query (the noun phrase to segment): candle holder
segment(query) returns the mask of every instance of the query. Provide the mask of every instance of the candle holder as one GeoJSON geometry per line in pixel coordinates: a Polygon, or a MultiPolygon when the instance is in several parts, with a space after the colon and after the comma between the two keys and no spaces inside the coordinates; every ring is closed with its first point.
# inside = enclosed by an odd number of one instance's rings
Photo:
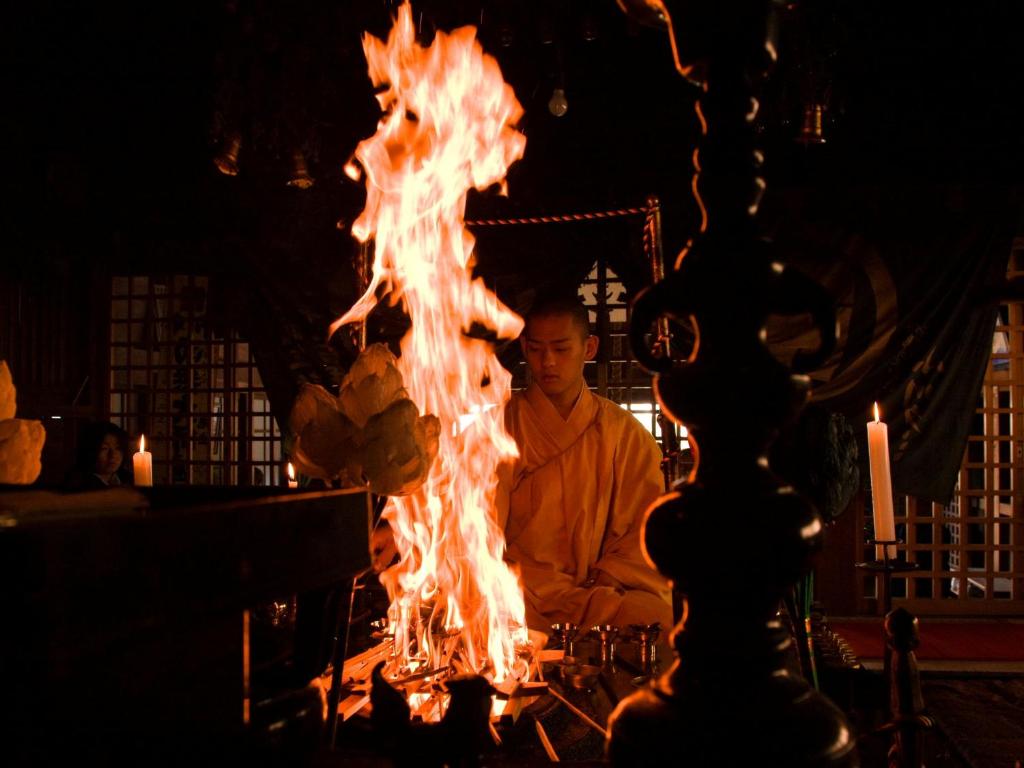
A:
{"type": "MultiPolygon", "coordinates": [[[[896,549],[905,542],[898,539],[877,540],[872,539],[866,542],[867,546],[880,546],[884,559],[860,562],[855,564],[856,569],[870,572],[875,574],[881,600],[881,614],[883,618],[888,615],[892,608],[892,601],[891,584],[892,574],[919,570],[919,564],[889,557],[889,547],[896,549]]],[[[889,678],[890,659],[886,647],[887,636],[883,623],[883,671],[887,681],[889,678]]]]}
{"type": "Polygon", "coordinates": [[[905,542],[899,539],[881,540],[870,539],[865,544],[869,546],[880,546],[883,553],[883,559],[860,562],[855,564],[856,569],[872,572],[881,577],[881,587],[880,594],[882,601],[882,616],[886,615],[891,609],[891,582],[892,574],[896,572],[906,572],[920,569],[918,564],[888,557],[889,547],[897,548],[905,542]]]}
{"type": "Polygon", "coordinates": [[[564,656],[571,658],[575,656],[574,651],[574,643],[578,629],[577,625],[570,623],[556,623],[551,625],[551,629],[555,636],[559,638],[564,652],[564,656]]]}
{"type": "Polygon", "coordinates": [[[638,624],[629,625],[638,644],[638,653],[641,670],[643,675],[648,677],[653,673],[657,658],[657,641],[661,632],[661,627],[660,623],[648,624],[650,625],[638,624]]]}
{"type": "Polygon", "coordinates": [[[616,626],[607,624],[605,625],[596,625],[591,628],[591,632],[597,635],[600,641],[600,658],[602,668],[614,669],[614,660],[615,642],[620,629],[616,626]]]}

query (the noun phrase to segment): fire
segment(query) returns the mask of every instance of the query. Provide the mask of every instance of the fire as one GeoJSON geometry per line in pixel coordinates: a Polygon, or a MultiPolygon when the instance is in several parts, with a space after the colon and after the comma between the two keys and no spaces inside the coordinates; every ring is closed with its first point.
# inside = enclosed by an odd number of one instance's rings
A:
{"type": "MultiPolygon", "coordinates": [[[[494,515],[497,464],[517,456],[516,445],[504,428],[502,408],[510,393],[510,374],[501,367],[489,341],[479,338],[481,327],[502,338],[515,338],[523,322],[478,279],[472,278],[474,240],[463,224],[468,189],[484,189],[503,181],[508,166],[523,155],[526,138],[514,128],[523,111],[493,58],[484,54],[471,26],[438,35],[427,48],[415,41],[411,7],[403,4],[386,42],[366,34],[362,43],[383,112],[376,134],[360,143],[354,154],[366,175],[367,205],[351,229],[359,241],[374,240],[373,274],[368,290],[331,329],[363,320],[376,304],[379,287],[394,301],[402,300],[411,322],[398,363],[410,396],[421,412],[434,414],[441,420],[440,449],[424,486],[412,495],[390,498],[385,514],[394,532],[401,563],[385,575],[392,600],[391,616],[399,662],[402,667],[433,669],[451,664],[455,671],[486,671],[496,682],[524,673],[515,653],[528,642],[520,583],[503,560],[504,539],[494,515]]],[[[350,162],[345,172],[357,173],[350,162]]]]}

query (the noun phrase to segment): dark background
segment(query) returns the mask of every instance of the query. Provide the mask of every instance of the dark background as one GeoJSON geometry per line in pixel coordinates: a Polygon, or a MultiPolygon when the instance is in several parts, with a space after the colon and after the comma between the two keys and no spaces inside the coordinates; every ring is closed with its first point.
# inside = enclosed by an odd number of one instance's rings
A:
{"type": "MultiPolygon", "coordinates": [[[[238,269],[270,246],[343,260],[348,243],[334,223],[359,212],[363,192],[340,173],[359,139],[373,132],[376,114],[359,41],[363,29],[385,35],[393,2],[266,2],[231,0],[156,4],[51,2],[16,4],[4,21],[4,100],[2,132],[7,153],[2,221],[6,267],[59,255],[141,272],[167,266],[238,269]],[[219,142],[232,129],[244,133],[239,177],[223,177],[210,163],[219,142]],[[283,187],[292,146],[305,148],[316,186],[306,191],[283,187]]],[[[1016,184],[1022,169],[1024,143],[1015,115],[1022,84],[1016,4],[1003,2],[949,3],[810,0],[779,7],[780,63],[763,95],[761,119],[770,185],[997,180],[1016,184]],[[795,144],[802,106],[812,95],[827,103],[825,146],[795,144]]],[[[483,20],[480,35],[486,49],[496,55],[525,109],[526,156],[510,173],[510,199],[474,199],[468,215],[568,212],[639,204],[649,192],[662,197],[670,250],[685,239],[692,221],[689,187],[695,91],[673,72],[665,34],[631,24],[612,2],[456,2],[417,2],[413,11],[423,30],[483,20]],[[562,72],[570,111],[557,119],[545,107],[562,72]]]]}
{"type": "MultiPolygon", "coordinates": [[[[286,362],[310,380],[330,383],[351,350],[324,346],[324,329],[355,299],[351,239],[343,227],[361,211],[364,191],[340,172],[359,140],[373,132],[377,115],[359,40],[364,29],[385,36],[397,4],[381,0],[98,3],[44,1],[11,5],[2,26],[3,90],[0,129],[6,160],[0,179],[0,356],[11,361],[24,416],[102,415],[108,275],[200,272],[218,275],[222,321],[247,335],[272,337],[281,323],[307,344],[309,360],[286,362]],[[238,177],[223,176],[211,162],[233,130],[243,135],[238,177]],[[285,186],[292,149],[302,149],[317,184],[307,191],[285,186]]],[[[1018,4],[991,0],[963,3],[808,0],[777,5],[779,63],[763,89],[758,127],[767,159],[768,194],[763,207],[774,216],[803,217],[787,200],[813,199],[818,225],[881,197],[874,190],[959,188],[1008,197],[1019,184],[1024,168],[1024,135],[1015,114],[1023,91],[1018,4]],[[803,107],[814,100],[825,104],[825,145],[797,143],[803,107]]],[[[436,28],[477,23],[485,50],[495,55],[525,109],[526,155],[509,173],[509,198],[472,193],[469,218],[595,211],[641,205],[649,193],[663,201],[666,253],[670,258],[692,232],[696,214],[690,191],[696,89],[673,72],[666,34],[631,23],[612,1],[438,2],[415,3],[414,17],[425,38],[436,28]],[[570,110],[560,119],[546,105],[556,84],[564,84],[570,110]]],[[[580,275],[599,254],[607,257],[633,291],[647,281],[637,220],[478,231],[480,269],[514,307],[542,281],[580,275]]],[[[394,333],[395,318],[381,317],[376,332],[394,333]]],[[[917,210],[912,225],[928,227],[930,213],[917,210]]],[[[884,225],[898,231],[901,219],[895,210],[884,225]]],[[[916,233],[894,231],[897,247],[916,233]]],[[[265,369],[281,365],[268,350],[265,369]]],[[[961,258],[937,251],[922,258],[961,258]]]]}

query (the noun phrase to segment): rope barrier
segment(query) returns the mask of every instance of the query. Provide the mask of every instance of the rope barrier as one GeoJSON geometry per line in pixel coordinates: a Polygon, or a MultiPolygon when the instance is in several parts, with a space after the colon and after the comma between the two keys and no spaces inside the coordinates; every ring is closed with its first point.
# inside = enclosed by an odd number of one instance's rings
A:
{"type": "Polygon", "coordinates": [[[465,221],[465,226],[497,226],[531,224],[562,223],[603,219],[643,214],[647,214],[650,210],[646,207],[631,207],[601,211],[560,215],[550,215],[516,218],[504,218],[471,220],[465,221]]]}

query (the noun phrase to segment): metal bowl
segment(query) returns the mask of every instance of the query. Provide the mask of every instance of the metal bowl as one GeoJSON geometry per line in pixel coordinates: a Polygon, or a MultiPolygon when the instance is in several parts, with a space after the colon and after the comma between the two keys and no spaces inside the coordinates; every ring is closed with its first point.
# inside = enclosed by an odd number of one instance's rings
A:
{"type": "Polygon", "coordinates": [[[585,664],[567,664],[562,667],[561,673],[563,681],[574,688],[581,690],[592,689],[597,685],[598,677],[601,671],[601,667],[597,665],[585,664]]]}

